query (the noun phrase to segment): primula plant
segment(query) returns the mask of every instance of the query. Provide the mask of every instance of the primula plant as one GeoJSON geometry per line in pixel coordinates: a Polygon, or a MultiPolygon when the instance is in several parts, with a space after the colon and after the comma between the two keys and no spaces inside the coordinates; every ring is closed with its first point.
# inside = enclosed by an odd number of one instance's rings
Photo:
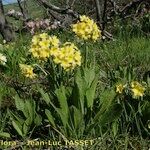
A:
{"type": "Polygon", "coordinates": [[[122,84],[121,83],[116,85],[116,92],[120,94],[124,93],[122,92],[126,90],[130,91],[131,94],[133,98],[137,99],[144,96],[144,94],[145,90],[146,90],[144,86],[142,86],[139,82],[135,81],[132,81],[129,85],[127,84],[124,85],[122,84]]]}
{"type": "MultiPolygon", "coordinates": [[[[130,131],[135,132],[141,136],[149,134],[150,123],[149,112],[150,102],[149,103],[150,92],[150,86],[149,71],[146,75],[136,73],[136,66],[132,66],[123,67],[127,61],[122,65],[117,64],[113,65],[113,62],[117,63],[115,49],[119,47],[119,51],[122,55],[122,49],[118,45],[112,50],[111,49],[115,41],[111,41],[101,42],[102,32],[94,20],[84,15],[79,17],[78,21],[70,26],[69,37],[61,38],[61,34],[53,34],[46,32],[37,33],[31,37],[33,38],[20,45],[20,49],[16,45],[4,46],[0,54],[0,74],[2,77],[0,85],[0,102],[12,100],[12,105],[5,111],[7,115],[0,115],[1,119],[8,120],[8,125],[0,120],[0,137],[4,138],[11,138],[26,141],[31,139],[35,141],[49,139],[58,139],[63,142],[66,140],[71,140],[98,139],[107,135],[112,136],[114,142],[120,133],[125,134],[129,133],[132,135],[130,131]],[[3,86],[8,91],[6,95],[2,88],[3,86]],[[111,48],[106,48],[108,43],[111,48]],[[114,54],[113,61],[110,59],[114,54]],[[7,132],[10,130],[10,134],[7,132]]],[[[83,147],[75,147],[75,145],[70,146],[75,149],[83,149],[83,147]]]]}
{"type": "MultiPolygon", "coordinates": [[[[97,69],[96,68],[95,63],[88,61],[87,65],[87,54],[88,45],[86,45],[86,40],[91,40],[91,43],[101,38],[101,31],[93,20],[85,16],[81,16],[79,22],[73,25],[73,30],[76,34],[81,40],[85,41],[84,45],[86,48],[84,53],[83,51],[83,56],[76,44],[79,45],[80,43],[75,44],[69,41],[63,43],[59,40],[57,36],[51,35],[47,33],[43,33],[39,34],[33,36],[29,50],[27,58],[21,60],[19,65],[20,69],[20,75],[24,76],[26,81],[28,78],[28,82],[40,80],[42,78],[46,84],[45,86],[41,84],[37,84],[34,88],[38,95],[38,99],[32,100],[27,100],[19,99],[17,95],[15,98],[15,103],[17,110],[22,112],[20,116],[16,116],[17,114],[12,111],[9,111],[13,126],[21,137],[26,138],[30,130],[34,131],[33,127],[37,129],[40,124],[46,125],[50,124],[50,130],[57,131],[57,135],[62,136],[63,141],[65,137],[66,138],[76,139],[84,138],[86,135],[89,139],[92,134],[92,132],[96,126],[98,131],[107,125],[107,123],[110,123],[117,119],[121,114],[122,108],[120,104],[115,101],[115,92],[110,93],[110,99],[109,105],[105,105],[105,100],[103,100],[97,108],[98,109],[94,109],[95,102],[100,100],[99,97],[100,97],[97,90],[98,80],[98,74],[96,74],[97,69]],[[33,106],[34,108],[31,114],[29,112],[33,106]],[[36,104],[35,102],[40,100],[40,98],[41,102],[36,104]],[[45,111],[45,115],[41,113],[45,111]],[[30,61],[31,58],[34,61],[30,61]],[[42,108],[37,110],[36,108],[42,108]],[[42,121],[40,116],[42,116],[42,121]],[[28,121],[28,117],[30,118],[28,121]]],[[[95,50],[91,50],[93,54],[95,50]]]]}
{"type": "MultiPolygon", "coordinates": [[[[145,82],[143,81],[139,81],[135,80],[136,76],[136,74],[133,70],[133,68],[128,71],[127,70],[129,69],[125,68],[120,68],[119,70],[118,77],[115,79],[120,81],[116,84],[115,90],[117,94],[117,95],[116,99],[120,102],[123,107],[123,112],[121,118],[120,120],[119,118],[120,123],[119,123],[122,127],[120,128],[126,128],[127,132],[129,129],[130,128],[132,128],[132,132],[133,132],[137,131],[141,136],[145,131],[148,135],[149,133],[147,129],[148,121],[147,117],[150,118],[147,116],[147,112],[149,105],[149,98],[147,94],[147,93],[149,90],[149,77],[145,82]],[[122,81],[120,80],[121,78],[122,80],[122,81]],[[145,124],[142,123],[145,122],[145,124]]],[[[124,132],[126,131],[121,131],[124,132]]]]}

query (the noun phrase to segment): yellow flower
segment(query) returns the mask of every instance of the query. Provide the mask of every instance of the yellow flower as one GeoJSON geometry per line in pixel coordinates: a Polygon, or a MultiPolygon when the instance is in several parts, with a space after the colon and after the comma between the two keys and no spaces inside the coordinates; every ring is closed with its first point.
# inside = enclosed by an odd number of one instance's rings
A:
{"type": "Polygon", "coordinates": [[[60,42],[58,38],[56,36],[52,36],[49,38],[52,46],[54,47],[58,47],[60,42]]]}
{"type": "Polygon", "coordinates": [[[34,37],[33,35],[32,42],[34,45],[37,45],[39,41],[39,38],[36,34],[34,37]]]}
{"type": "Polygon", "coordinates": [[[75,68],[76,66],[80,66],[81,64],[81,56],[80,52],[76,46],[72,43],[70,43],[66,42],[61,48],[57,49],[57,52],[54,56],[53,54],[54,58],[54,62],[57,64],[60,64],[64,69],[64,70],[68,71],[75,68]]]}
{"type": "Polygon", "coordinates": [[[0,53],[0,64],[5,65],[7,61],[6,55],[5,57],[4,55],[0,53]]]}
{"type": "Polygon", "coordinates": [[[117,93],[121,94],[126,86],[127,85],[119,84],[117,85],[116,86],[116,91],[117,93]]]}
{"type": "Polygon", "coordinates": [[[44,33],[41,34],[33,36],[30,51],[33,57],[34,57],[41,60],[46,60],[51,56],[56,64],[60,64],[66,71],[68,71],[75,68],[76,66],[80,66],[81,64],[81,56],[80,52],[76,46],[72,43],[67,42],[60,47],[60,43],[59,39],[55,36],[49,36],[48,34],[44,33]]]}
{"type": "Polygon", "coordinates": [[[131,91],[133,92],[133,96],[134,98],[141,97],[144,95],[145,88],[138,82],[137,81],[133,81],[132,83],[131,81],[131,91]]]}
{"type": "Polygon", "coordinates": [[[72,25],[73,32],[75,32],[77,36],[85,40],[91,39],[91,40],[95,41],[99,38],[101,37],[101,32],[98,27],[96,23],[91,19],[88,17],[84,15],[82,16],[80,16],[80,21],[75,24],[72,25]]]}
{"type": "Polygon", "coordinates": [[[50,36],[46,33],[41,33],[40,35],[39,33],[39,38],[44,39],[46,39],[50,36]]]}
{"type": "MultiPolygon", "coordinates": [[[[33,36],[30,50],[29,50],[33,56],[34,57],[41,60],[47,60],[48,57],[49,59],[49,57],[54,55],[53,52],[55,46],[55,50],[57,46],[58,48],[60,41],[59,43],[59,39],[55,36],[50,36],[46,33],[43,33],[38,35],[33,36]]],[[[56,54],[56,51],[55,52],[56,54]]]]}
{"type": "Polygon", "coordinates": [[[33,67],[29,65],[21,64],[19,65],[22,73],[25,77],[30,78],[31,78],[31,79],[35,77],[36,75],[33,71],[33,67]]]}
{"type": "Polygon", "coordinates": [[[41,40],[43,41],[39,41],[39,46],[43,48],[44,49],[48,49],[50,45],[50,44],[48,40],[41,40]]]}
{"type": "Polygon", "coordinates": [[[56,57],[59,55],[59,47],[52,47],[50,50],[50,55],[56,57]]]}

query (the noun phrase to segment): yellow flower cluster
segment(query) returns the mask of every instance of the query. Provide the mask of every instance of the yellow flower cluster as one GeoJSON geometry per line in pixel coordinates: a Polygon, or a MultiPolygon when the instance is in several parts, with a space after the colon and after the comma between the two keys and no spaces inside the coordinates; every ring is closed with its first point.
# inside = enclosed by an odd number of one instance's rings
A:
{"type": "Polygon", "coordinates": [[[57,48],[59,45],[59,39],[55,36],[49,36],[47,33],[43,33],[38,35],[33,36],[31,47],[30,52],[32,53],[33,57],[34,57],[38,59],[45,60],[49,57],[50,57],[51,53],[51,48],[53,47],[57,48]]]}
{"type": "Polygon", "coordinates": [[[30,52],[32,53],[33,57],[34,57],[41,60],[45,60],[51,56],[56,64],[60,64],[66,71],[73,69],[77,66],[80,66],[81,64],[81,56],[80,52],[76,46],[72,43],[66,42],[65,44],[61,45],[59,39],[55,36],[49,36],[48,34],[44,33],[41,34],[33,36],[30,52]]]}
{"type": "Polygon", "coordinates": [[[33,71],[33,67],[30,65],[21,64],[19,65],[21,70],[21,71],[24,76],[28,78],[33,79],[36,75],[33,71]]]}
{"type": "Polygon", "coordinates": [[[91,19],[88,17],[84,15],[82,16],[80,16],[80,21],[75,24],[72,25],[73,31],[74,32],[75,32],[77,36],[85,40],[91,39],[91,40],[95,41],[99,38],[101,37],[101,32],[98,27],[96,23],[91,19]]]}
{"type": "Polygon", "coordinates": [[[56,51],[58,52],[54,54],[54,61],[56,64],[60,64],[64,69],[65,70],[67,71],[73,69],[77,66],[80,66],[81,64],[81,56],[80,52],[76,46],[72,43],[67,42],[58,50],[60,51],[56,51]]]}
{"type": "Polygon", "coordinates": [[[134,98],[141,97],[144,95],[145,88],[138,82],[137,81],[133,81],[132,83],[131,81],[131,91],[133,92],[133,96],[134,98]]]}
{"type": "MultiPolygon", "coordinates": [[[[143,96],[145,91],[145,87],[143,87],[140,83],[136,81],[132,81],[130,85],[131,90],[130,88],[131,92],[132,90],[133,98],[143,97],[141,96],[143,96]]],[[[124,85],[120,83],[121,84],[116,85],[116,92],[120,94],[124,92],[123,91],[127,86],[127,84],[124,85]]]]}

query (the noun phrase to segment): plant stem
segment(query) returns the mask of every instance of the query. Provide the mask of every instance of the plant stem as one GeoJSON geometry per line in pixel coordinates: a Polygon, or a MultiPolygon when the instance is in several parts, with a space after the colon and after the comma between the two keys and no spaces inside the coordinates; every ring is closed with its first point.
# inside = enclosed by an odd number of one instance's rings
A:
{"type": "Polygon", "coordinates": [[[85,64],[85,68],[87,68],[88,60],[88,47],[86,42],[84,42],[85,44],[85,62],[84,62],[85,64]]]}

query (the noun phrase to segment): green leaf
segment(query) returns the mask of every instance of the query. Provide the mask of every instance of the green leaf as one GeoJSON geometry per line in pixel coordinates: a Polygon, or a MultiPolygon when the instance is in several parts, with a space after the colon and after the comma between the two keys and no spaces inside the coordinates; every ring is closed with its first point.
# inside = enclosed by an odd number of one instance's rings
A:
{"type": "Polygon", "coordinates": [[[84,104],[85,100],[84,97],[85,99],[86,87],[86,83],[84,78],[82,78],[81,70],[78,70],[75,76],[75,88],[73,97],[75,102],[76,100],[76,106],[80,106],[77,108],[81,109],[82,114],[84,114],[84,104]]]}
{"type": "Polygon", "coordinates": [[[17,121],[13,120],[12,123],[13,126],[18,133],[19,135],[23,137],[22,129],[22,125],[17,121]]]}
{"type": "Polygon", "coordinates": [[[24,110],[24,101],[17,95],[14,97],[15,101],[15,105],[17,109],[23,112],[24,110]]]}
{"type": "Polygon", "coordinates": [[[26,120],[23,125],[23,134],[26,136],[28,132],[29,128],[28,123],[27,125],[26,120]]]}
{"type": "Polygon", "coordinates": [[[116,136],[118,132],[118,122],[116,121],[112,123],[112,131],[114,136],[116,136]]]}
{"type": "Polygon", "coordinates": [[[61,118],[61,120],[63,124],[64,128],[66,128],[66,126],[68,123],[68,115],[66,115],[64,111],[62,110],[64,109],[57,108],[57,110],[56,110],[60,116],[61,118]]]}
{"type": "Polygon", "coordinates": [[[38,88],[38,89],[41,94],[43,99],[46,103],[48,106],[51,101],[49,95],[47,93],[46,94],[42,88],[38,88]]]}
{"type": "Polygon", "coordinates": [[[57,97],[60,104],[60,107],[63,111],[65,115],[68,115],[68,105],[67,100],[65,87],[64,86],[60,86],[60,88],[58,89],[56,89],[55,93],[57,97]]]}
{"type": "Polygon", "coordinates": [[[81,114],[80,110],[73,106],[72,107],[73,111],[74,125],[75,129],[78,129],[82,123],[83,119],[82,112],[81,114]]]}
{"type": "Polygon", "coordinates": [[[6,132],[0,132],[0,137],[5,138],[10,138],[10,134],[6,132]]]}
{"type": "Polygon", "coordinates": [[[25,104],[23,113],[26,118],[30,118],[29,117],[30,114],[28,113],[30,113],[27,106],[26,107],[26,102],[25,104]]]}
{"type": "Polygon", "coordinates": [[[105,90],[100,96],[100,100],[101,104],[100,113],[102,113],[106,110],[109,109],[109,108],[113,101],[116,95],[115,91],[113,90],[105,90]]]}
{"type": "Polygon", "coordinates": [[[47,108],[45,111],[45,113],[50,123],[55,127],[56,127],[53,117],[51,113],[47,108]]]}
{"type": "Polygon", "coordinates": [[[95,78],[95,68],[93,67],[91,68],[83,68],[84,76],[84,78],[87,84],[86,83],[86,88],[90,87],[92,83],[95,78]]]}
{"type": "Polygon", "coordinates": [[[35,116],[35,101],[31,100],[27,100],[26,102],[25,100],[25,108],[26,108],[28,112],[28,116],[30,119],[30,123],[31,125],[34,120],[35,116]]]}
{"type": "Polygon", "coordinates": [[[36,116],[34,120],[34,123],[37,125],[35,126],[39,126],[40,125],[42,121],[42,117],[40,115],[36,114],[36,116]]]}
{"type": "Polygon", "coordinates": [[[96,90],[97,82],[98,82],[98,78],[95,78],[90,87],[86,92],[86,97],[88,109],[90,106],[91,108],[92,109],[94,101],[95,94],[96,90]]]}
{"type": "Polygon", "coordinates": [[[24,123],[24,119],[23,119],[19,116],[15,115],[12,111],[8,110],[8,113],[12,121],[15,120],[16,120],[22,125],[24,123]]]}
{"type": "MultiPolygon", "coordinates": [[[[84,114],[84,104],[86,99],[87,106],[88,108],[90,107],[92,108],[94,100],[97,83],[97,79],[98,80],[96,76],[95,78],[95,68],[93,67],[90,68],[82,68],[79,70],[77,72],[75,76],[75,85],[76,91],[74,90],[76,93],[74,94],[74,98],[76,94],[76,96],[79,96],[73,99],[76,101],[79,100],[80,107],[77,107],[82,110],[82,114],[84,114]]],[[[74,106],[79,106],[77,105],[76,105],[74,106]]]]}
{"type": "Polygon", "coordinates": [[[30,117],[29,117],[24,121],[29,127],[32,123],[30,117]]]}

